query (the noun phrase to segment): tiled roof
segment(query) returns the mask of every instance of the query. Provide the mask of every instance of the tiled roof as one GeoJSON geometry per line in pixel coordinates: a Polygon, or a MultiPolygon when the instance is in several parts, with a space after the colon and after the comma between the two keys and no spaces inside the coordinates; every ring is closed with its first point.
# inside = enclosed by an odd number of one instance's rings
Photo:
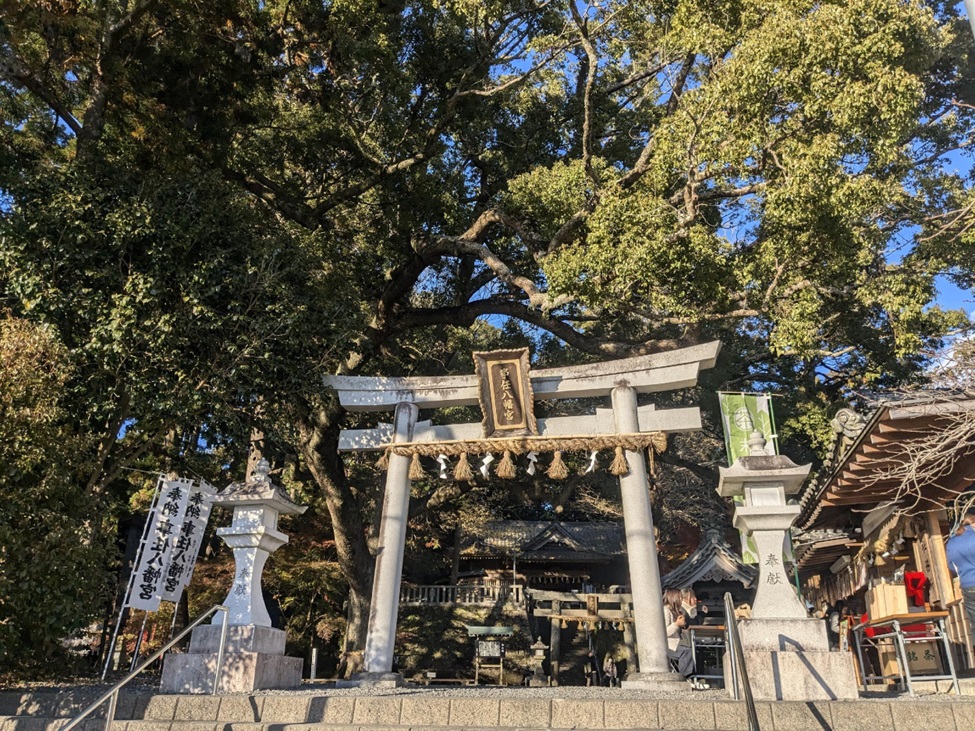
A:
{"type": "MultiPolygon", "coordinates": [[[[865,417],[849,409],[842,409],[833,420],[834,436],[833,450],[815,478],[805,485],[799,497],[800,514],[794,525],[805,530],[824,525],[854,507],[868,509],[899,494],[900,486],[882,478],[885,465],[892,458],[903,459],[903,448],[889,445],[904,444],[938,431],[938,416],[973,408],[971,396],[960,392],[924,391],[893,394],[870,399],[871,412],[865,417]]],[[[930,491],[932,500],[943,502],[968,484],[953,477],[957,485],[920,487],[930,491]]]]}
{"type": "Polygon", "coordinates": [[[726,541],[717,530],[708,530],[702,537],[698,548],[680,565],[661,579],[662,589],[690,587],[699,581],[738,581],[746,588],[750,587],[757,573],[755,567],[744,564],[738,552],[726,541]]]}
{"type": "Polygon", "coordinates": [[[625,542],[623,530],[619,524],[610,522],[509,521],[490,521],[476,528],[467,530],[461,537],[461,555],[465,557],[524,556],[536,552],[548,555],[554,550],[582,554],[597,554],[607,556],[621,555],[625,553],[625,542]]]}

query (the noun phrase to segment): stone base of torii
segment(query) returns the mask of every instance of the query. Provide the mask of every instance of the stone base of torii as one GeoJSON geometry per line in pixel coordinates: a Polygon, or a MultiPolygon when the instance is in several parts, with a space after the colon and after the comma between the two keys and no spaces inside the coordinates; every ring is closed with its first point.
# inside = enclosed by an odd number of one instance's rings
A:
{"type": "MultiPolygon", "coordinates": [[[[597,364],[532,372],[530,385],[535,399],[598,398],[611,397],[612,409],[597,409],[593,416],[538,419],[539,436],[584,435],[629,435],[655,431],[680,432],[701,429],[700,414],[696,407],[657,411],[653,406],[638,407],[637,394],[694,386],[701,369],[713,367],[721,344],[713,342],[689,348],[597,364]]],[[[340,439],[340,451],[382,451],[393,445],[479,438],[481,424],[434,426],[417,422],[419,410],[478,404],[478,383],[473,375],[442,378],[394,378],[328,377],[325,384],[335,389],[343,407],[350,411],[394,411],[393,423],[370,430],[344,431],[340,439]]],[[[670,667],[646,461],[641,451],[625,450],[627,470],[620,479],[635,628],[638,668],[622,682],[623,688],[668,689],[684,682],[670,667]]],[[[397,686],[405,681],[392,670],[410,492],[410,457],[390,451],[363,671],[342,686],[397,686]]]]}

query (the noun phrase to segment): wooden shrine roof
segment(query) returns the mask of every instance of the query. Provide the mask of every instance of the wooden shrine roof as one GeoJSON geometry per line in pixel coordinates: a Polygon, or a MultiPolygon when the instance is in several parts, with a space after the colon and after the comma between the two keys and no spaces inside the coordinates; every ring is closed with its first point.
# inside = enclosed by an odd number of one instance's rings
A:
{"type": "Polygon", "coordinates": [[[745,564],[737,551],[722,537],[719,531],[709,530],[703,534],[697,549],[682,563],[662,578],[661,583],[663,589],[690,587],[700,581],[719,581],[739,582],[746,588],[750,587],[757,573],[756,567],[745,564]]]}
{"type": "Polygon", "coordinates": [[[608,559],[625,554],[625,541],[622,525],[611,522],[511,521],[490,521],[476,528],[467,529],[461,536],[461,558],[489,558],[517,556],[519,561],[530,560],[552,561],[563,560],[596,561],[608,559]]]}
{"type": "Polygon", "coordinates": [[[975,482],[975,432],[970,443],[962,446],[951,459],[945,460],[949,452],[920,448],[946,429],[951,418],[970,412],[975,420],[975,400],[959,395],[932,393],[924,393],[909,397],[881,401],[869,417],[863,418],[848,410],[841,411],[834,423],[838,438],[833,456],[823,467],[816,480],[807,484],[800,496],[801,512],[795,526],[805,531],[826,528],[845,529],[862,521],[864,514],[882,503],[893,500],[899,501],[899,511],[905,514],[918,513],[945,506],[975,482]],[[936,480],[914,485],[907,474],[892,474],[892,467],[905,462],[912,463],[923,470],[939,460],[944,460],[944,470],[936,480]]]}
{"type": "Polygon", "coordinates": [[[828,571],[833,564],[840,558],[856,552],[863,544],[859,537],[850,535],[843,531],[825,530],[818,530],[794,535],[794,550],[796,558],[796,566],[801,575],[822,573],[828,571]]]}

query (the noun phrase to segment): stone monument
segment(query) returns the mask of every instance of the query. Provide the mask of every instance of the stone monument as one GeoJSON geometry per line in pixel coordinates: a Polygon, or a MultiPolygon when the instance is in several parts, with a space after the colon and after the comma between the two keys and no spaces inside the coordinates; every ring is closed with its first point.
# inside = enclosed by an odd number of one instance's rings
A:
{"type": "MultiPolygon", "coordinates": [[[[851,653],[830,652],[825,623],[820,619],[810,618],[790,581],[784,565],[783,547],[787,532],[800,512],[799,506],[787,504],[786,497],[798,492],[810,469],[809,465],[799,466],[783,455],[766,456],[764,437],[756,430],[749,439],[750,456],[741,457],[729,468],[721,468],[718,492],[724,497],[744,497],[744,503],[735,509],[734,526],[754,538],[759,558],[757,588],[750,619],[741,620],[739,624],[747,671],[754,698],[766,700],[824,700],[857,698],[857,685],[851,653]]],[[[730,678],[730,654],[725,654],[725,677],[730,678]]]]}
{"type": "MultiPolygon", "coordinates": [[[[270,479],[268,461],[260,460],[250,478],[242,483],[234,483],[214,497],[213,504],[234,509],[232,525],[216,531],[232,549],[235,560],[235,580],[224,603],[228,609],[226,642],[218,692],[247,692],[264,688],[295,688],[301,684],[302,659],[285,656],[286,632],[273,627],[262,595],[261,578],[266,561],[270,554],[288,542],[288,536],[277,529],[278,515],[283,514],[302,514],[307,508],[293,503],[283,489],[274,485],[270,479]]],[[[189,653],[165,655],[161,687],[163,693],[212,693],[223,619],[219,612],[210,625],[201,625],[192,631],[189,653]]]]}

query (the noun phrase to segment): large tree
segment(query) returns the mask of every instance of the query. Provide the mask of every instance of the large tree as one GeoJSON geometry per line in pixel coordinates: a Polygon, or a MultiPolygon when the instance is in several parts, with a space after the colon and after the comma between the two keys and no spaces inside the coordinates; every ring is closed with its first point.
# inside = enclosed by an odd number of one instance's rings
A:
{"type": "Polygon", "coordinates": [[[147,446],[176,426],[214,425],[249,410],[300,459],[332,519],[337,556],[351,587],[350,650],[362,646],[371,573],[364,481],[351,479],[334,446],[346,415],[318,386],[322,373],[441,373],[468,369],[459,356],[478,341],[463,330],[485,316],[516,321],[591,358],[617,358],[722,337],[732,355],[719,373],[721,383],[759,382],[795,398],[793,433],[817,431],[831,405],[862,383],[880,387],[917,378],[928,350],[963,320],[932,306],[938,274],[971,287],[973,78],[971,38],[953,3],[868,0],[817,3],[776,0],[611,0],[589,3],[517,0],[314,1],[64,0],[6,3],[0,13],[4,298],[17,313],[55,324],[67,343],[84,354],[102,449],[94,485],[138,445],[116,427],[129,422],[147,446]]]}

